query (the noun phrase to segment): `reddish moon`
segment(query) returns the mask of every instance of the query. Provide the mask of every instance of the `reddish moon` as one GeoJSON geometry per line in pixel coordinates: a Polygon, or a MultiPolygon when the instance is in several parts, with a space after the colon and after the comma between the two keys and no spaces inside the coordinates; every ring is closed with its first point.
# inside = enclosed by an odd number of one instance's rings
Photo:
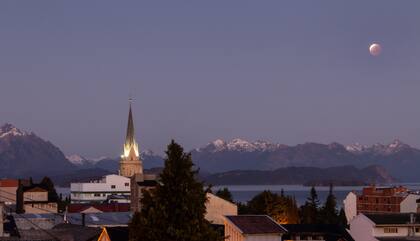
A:
{"type": "Polygon", "coordinates": [[[372,56],[376,56],[380,55],[381,51],[382,53],[382,48],[380,44],[376,43],[374,43],[370,45],[369,50],[369,51],[372,56]]]}

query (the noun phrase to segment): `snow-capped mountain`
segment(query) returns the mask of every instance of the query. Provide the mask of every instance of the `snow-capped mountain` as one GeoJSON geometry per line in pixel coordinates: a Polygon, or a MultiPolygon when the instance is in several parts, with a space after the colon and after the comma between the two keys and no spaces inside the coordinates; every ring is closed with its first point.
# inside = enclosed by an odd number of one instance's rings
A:
{"type": "Polygon", "coordinates": [[[0,138],[4,138],[8,136],[22,136],[29,135],[29,133],[20,130],[11,124],[7,123],[0,127],[0,138]]]}
{"type": "Polygon", "coordinates": [[[376,144],[368,146],[357,143],[352,145],[345,146],[338,143],[325,144],[315,143],[307,143],[290,146],[264,141],[249,141],[237,138],[230,141],[226,141],[218,139],[200,148],[194,149],[192,152],[194,162],[203,170],[211,172],[217,172],[233,170],[272,170],[278,168],[289,167],[293,166],[298,167],[319,167],[324,168],[347,165],[350,165],[361,168],[371,165],[380,165],[385,167],[394,176],[402,180],[420,180],[418,174],[420,171],[420,150],[409,146],[399,140],[395,140],[388,144],[376,144]]]}
{"type": "Polygon", "coordinates": [[[66,157],[70,162],[76,165],[82,165],[86,160],[87,162],[87,159],[77,154],[72,154],[74,155],[66,156],[66,157]]]}
{"type": "MultiPolygon", "coordinates": [[[[106,170],[111,172],[115,172],[119,169],[119,165],[120,157],[110,157],[102,156],[98,158],[86,158],[77,154],[67,156],[67,159],[81,169],[86,169],[97,168],[106,170]]],[[[148,168],[163,167],[163,157],[156,154],[150,150],[145,150],[140,153],[140,157],[143,161],[144,168],[150,169],[148,168]]]]}
{"type": "Polygon", "coordinates": [[[389,144],[385,144],[377,143],[370,146],[366,145],[362,145],[358,143],[346,146],[346,148],[348,151],[356,154],[367,153],[369,152],[374,153],[377,155],[389,155],[412,147],[404,143],[397,139],[396,139],[389,144]]]}
{"type": "Polygon", "coordinates": [[[32,175],[47,175],[51,173],[75,169],[75,166],[69,162],[59,148],[58,148],[51,143],[42,139],[33,133],[26,132],[19,129],[11,124],[6,124],[0,127],[0,177],[18,177],[32,175]]]}
{"type": "Polygon", "coordinates": [[[267,141],[259,140],[252,142],[239,138],[235,138],[227,142],[221,139],[218,139],[214,141],[209,143],[205,147],[194,149],[198,152],[205,151],[215,152],[230,151],[251,152],[258,151],[264,152],[267,151],[273,151],[280,147],[284,147],[284,145],[276,144],[267,141]]]}

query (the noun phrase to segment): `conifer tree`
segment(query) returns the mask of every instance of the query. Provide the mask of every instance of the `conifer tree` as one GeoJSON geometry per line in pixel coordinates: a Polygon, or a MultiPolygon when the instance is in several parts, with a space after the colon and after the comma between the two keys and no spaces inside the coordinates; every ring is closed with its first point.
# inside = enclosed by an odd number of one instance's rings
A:
{"type": "Polygon", "coordinates": [[[54,184],[50,178],[45,176],[41,181],[40,186],[48,191],[48,197],[49,201],[53,201],[55,202],[59,201],[59,197],[54,186],[54,184]]]}
{"type": "Polygon", "coordinates": [[[343,226],[347,226],[348,225],[347,220],[344,209],[342,207],[339,212],[338,219],[338,224],[343,226]]]}
{"type": "Polygon", "coordinates": [[[322,220],[322,223],[329,224],[338,224],[338,212],[336,206],[337,206],[336,202],[336,198],[333,193],[333,187],[331,183],[329,190],[329,193],[327,197],[326,201],[322,209],[321,216],[322,220]]]}
{"type": "Polygon", "coordinates": [[[315,224],[320,222],[319,211],[319,201],[317,193],[315,189],[315,187],[312,187],[310,191],[310,195],[305,203],[301,208],[301,222],[305,224],[315,224]]]}
{"type": "Polygon", "coordinates": [[[160,176],[159,183],[155,189],[143,192],[142,205],[140,212],[135,214],[129,226],[131,241],[159,241],[163,240],[180,241],[212,241],[223,240],[211,227],[210,224],[204,217],[206,211],[205,202],[207,201],[206,194],[209,190],[205,190],[202,182],[198,182],[195,178],[197,171],[193,170],[193,163],[191,158],[191,154],[186,154],[181,146],[173,141],[168,146],[166,153],[167,157],[165,161],[165,166],[160,176]]]}
{"type": "Polygon", "coordinates": [[[270,191],[263,191],[248,202],[247,208],[248,214],[263,214],[271,216],[275,220],[279,223],[284,224],[294,224],[299,223],[299,217],[297,205],[295,199],[289,196],[275,194],[270,191]]]}
{"type": "Polygon", "coordinates": [[[223,199],[233,203],[234,202],[233,199],[232,195],[228,188],[224,187],[226,188],[220,189],[218,190],[215,195],[223,199]]]}

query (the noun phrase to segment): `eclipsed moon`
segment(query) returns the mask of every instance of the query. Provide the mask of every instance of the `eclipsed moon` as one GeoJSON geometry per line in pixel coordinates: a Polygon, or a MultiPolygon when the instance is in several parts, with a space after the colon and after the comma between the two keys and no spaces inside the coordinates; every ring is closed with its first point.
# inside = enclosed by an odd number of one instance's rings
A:
{"type": "Polygon", "coordinates": [[[370,54],[374,56],[378,56],[382,51],[382,49],[381,45],[377,43],[374,43],[370,45],[369,50],[370,54]]]}

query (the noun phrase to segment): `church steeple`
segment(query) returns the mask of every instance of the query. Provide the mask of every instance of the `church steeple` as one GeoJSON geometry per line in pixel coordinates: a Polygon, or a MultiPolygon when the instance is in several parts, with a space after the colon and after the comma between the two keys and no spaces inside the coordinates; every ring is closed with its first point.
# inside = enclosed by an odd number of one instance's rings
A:
{"type": "Polygon", "coordinates": [[[132,100],[130,98],[129,112],[128,119],[127,130],[126,135],[125,146],[127,146],[131,147],[135,143],[135,139],[134,135],[135,135],[133,119],[132,112],[131,104],[132,100]]]}
{"type": "Polygon", "coordinates": [[[139,156],[139,152],[138,145],[135,139],[135,134],[133,117],[132,110],[132,101],[130,97],[128,121],[127,128],[126,137],[124,145],[124,152],[121,157],[120,166],[120,175],[130,177],[135,174],[143,172],[142,163],[139,156]]]}

